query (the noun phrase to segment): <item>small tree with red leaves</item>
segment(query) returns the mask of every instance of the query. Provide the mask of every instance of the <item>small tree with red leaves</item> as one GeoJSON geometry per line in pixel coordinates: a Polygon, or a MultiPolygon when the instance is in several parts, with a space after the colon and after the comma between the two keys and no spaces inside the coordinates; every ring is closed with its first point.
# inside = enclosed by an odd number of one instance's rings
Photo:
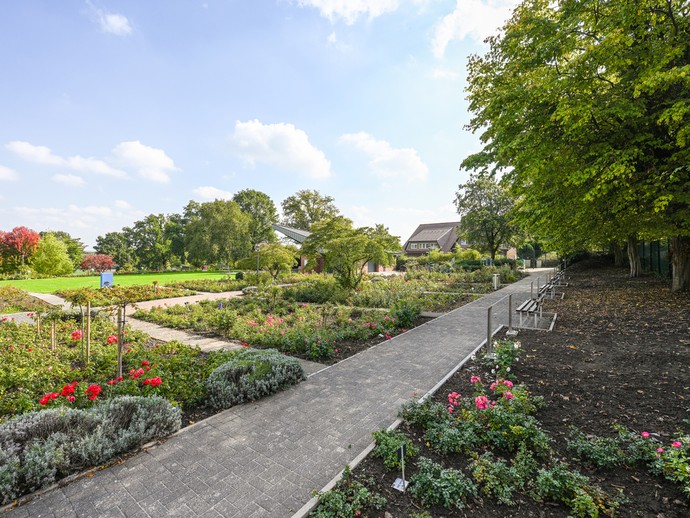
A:
{"type": "Polygon", "coordinates": [[[19,256],[21,259],[21,265],[23,266],[28,258],[36,252],[39,243],[41,239],[39,233],[20,225],[9,232],[0,232],[0,253],[2,253],[4,259],[11,259],[12,256],[19,256]]]}
{"type": "Polygon", "coordinates": [[[100,273],[101,273],[114,267],[115,264],[111,256],[107,254],[93,254],[95,255],[90,255],[84,258],[80,265],[82,270],[87,270],[92,269],[100,273]]]}

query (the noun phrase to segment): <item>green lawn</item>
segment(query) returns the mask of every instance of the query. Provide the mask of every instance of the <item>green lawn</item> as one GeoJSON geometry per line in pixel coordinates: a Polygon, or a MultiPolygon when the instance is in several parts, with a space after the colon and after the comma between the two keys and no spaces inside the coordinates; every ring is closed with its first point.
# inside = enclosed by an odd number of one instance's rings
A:
{"type": "MultiPolygon", "coordinates": [[[[53,293],[60,290],[75,289],[86,287],[100,288],[100,276],[72,277],[64,277],[45,279],[13,280],[9,281],[0,281],[0,286],[11,285],[28,292],[45,293],[53,293]]],[[[114,274],[114,285],[131,285],[152,284],[154,280],[158,280],[160,287],[177,282],[201,279],[222,279],[227,275],[219,272],[164,272],[166,273],[144,274],[114,274]]]]}

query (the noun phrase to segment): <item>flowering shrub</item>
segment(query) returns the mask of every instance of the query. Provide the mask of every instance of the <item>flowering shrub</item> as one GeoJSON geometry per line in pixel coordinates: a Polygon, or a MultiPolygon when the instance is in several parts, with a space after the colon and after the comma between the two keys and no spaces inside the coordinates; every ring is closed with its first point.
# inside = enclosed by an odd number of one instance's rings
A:
{"type": "Polygon", "coordinates": [[[515,379],[511,371],[514,363],[518,362],[522,351],[520,342],[509,340],[494,341],[493,347],[494,351],[494,357],[486,357],[485,362],[495,375],[500,378],[515,379]]]}
{"type": "Polygon", "coordinates": [[[186,306],[159,307],[146,311],[137,311],[135,317],[170,327],[190,329],[200,332],[213,332],[235,340],[261,347],[272,348],[289,353],[298,354],[314,360],[327,359],[333,356],[340,342],[350,340],[364,340],[379,337],[383,340],[391,337],[396,329],[396,320],[382,311],[352,309],[347,307],[317,306],[305,303],[298,304],[277,300],[270,312],[264,311],[257,299],[228,299],[220,301],[204,301],[186,306]]]}

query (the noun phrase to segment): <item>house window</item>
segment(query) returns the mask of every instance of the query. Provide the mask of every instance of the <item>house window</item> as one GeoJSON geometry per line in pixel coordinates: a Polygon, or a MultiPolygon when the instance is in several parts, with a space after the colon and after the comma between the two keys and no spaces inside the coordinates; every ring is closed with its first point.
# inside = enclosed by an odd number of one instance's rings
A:
{"type": "Polygon", "coordinates": [[[411,249],[417,249],[418,247],[417,243],[412,243],[411,245],[411,249]]]}

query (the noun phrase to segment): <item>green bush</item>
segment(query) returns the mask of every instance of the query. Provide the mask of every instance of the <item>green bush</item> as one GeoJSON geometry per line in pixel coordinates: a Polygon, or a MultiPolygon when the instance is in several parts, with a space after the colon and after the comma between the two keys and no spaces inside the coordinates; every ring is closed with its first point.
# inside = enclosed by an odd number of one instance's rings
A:
{"type": "Polygon", "coordinates": [[[410,439],[404,434],[397,430],[385,431],[387,430],[381,430],[373,433],[373,437],[376,445],[372,455],[382,459],[385,467],[389,469],[401,468],[401,462],[399,458],[401,447],[405,446],[405,461],[408,462],[417,454],[418,450],[410,439]]]}
{"type": "Polygon", "coordinates": [[[508,465],[507,461],[500,459],[496,459],[491,452],[487,452],[477,458],[471,463],[472,477],[477,484],[479,484],[484,494],[489,497],[494,497],[500,502],[509,506],[514,505],[513,497],[513,493],[520,489],[517,485],[521,479],[516,474],[514,468],[508,465]]]}
{"type": "Polygon", "coordinates": [[[580,473],[569,468],[567,464],[557,461],[549,468],[539,469],[533,484],[533,496],[539,500],[561,502],[570,508],[573,517],[595,517],[605,513],[611,514],[605,503],[608,499],[606,494],[599,488],[590,484],[589,479],[580,473]]]}
{"type": "Polygon", "coordinates": [[[124,396],[102,402],[88,409],[55,408],[37,412],[30,412],[11,419],[0,425],[0,503],[5,504],[26,493],[48,486],[63,477],[87,467],[106,463],[115,456],[132,450],[158,437],[165,437],[178,430],[181,424],[180,410],[161,397],[140,397],[124,396]]]}
{"type": "Polygon", "coordinates": [[[418,303],[415,302],[408,299],[400,299],[394,303],[391,309],[391,314],[395,320],[396,326],[400,328],[408,328],[412,327],[421,314],[421,310],[418,303]]]}
{"type": "Polygon", "coordinates": [[[351,479],[349,467],[346,467],[342,481],[333,489],[324,493],[319,494],[319,505],[309,516],[313,518],[351,518],[357,516],[366,508],[371,508],[375,510],[383,509],[387,502],[385,498],[377,493],[373,493],[361,483],[351,479]]]}
{"type": "Polygon", "coordinates": [[[465,475],[461,471],[453,469],[445,469],[440,465],[425,457],[420,457],[418,464],[418,471],[411,477],[409,490],[413,497],[420,501],[423,506],[440,505],[449,509],[453,507],[460,509],[464,508],[467,498],[475,495],[477,490],[475,484],[465,475]]]}
{"type": "Polygon", "coordinates": [[[274,350],[245,349],[236,353],[231,360],[218,367],[213,371],[205,382],[208,404],[215,409],[226,409],[241,403],[258,399],[262,397],[276,392],[281,389],[298,383],[306,378],[302,367],[298,360],[285,356],[274,350]]]}

